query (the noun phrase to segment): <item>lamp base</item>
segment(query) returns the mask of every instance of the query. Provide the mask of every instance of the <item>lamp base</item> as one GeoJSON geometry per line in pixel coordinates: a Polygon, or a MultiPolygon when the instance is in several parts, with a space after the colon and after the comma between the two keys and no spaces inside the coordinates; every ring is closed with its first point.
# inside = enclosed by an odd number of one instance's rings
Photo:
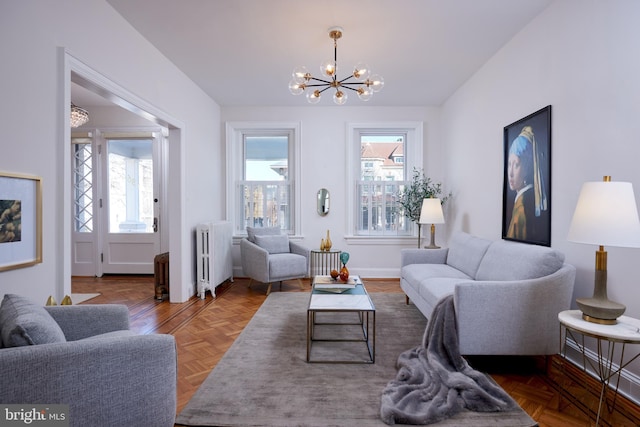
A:
{"type": "Polygon", "coordinates": [[[627,308],[623,305],[606,299],[592,298],[579,298],[575,300],[583,315],[583,319],[590,322],[608,325],[612,325],[617,323],[616,319],[624,313],[627,308]]]}
{"type": "Polygon", "coordinates": [[[431,230],[430,243],[428,246],[424,246],[425,249],[439,249],[440,247],[435,244],[435,226],[433,223],[431,226],[431,230]]]}

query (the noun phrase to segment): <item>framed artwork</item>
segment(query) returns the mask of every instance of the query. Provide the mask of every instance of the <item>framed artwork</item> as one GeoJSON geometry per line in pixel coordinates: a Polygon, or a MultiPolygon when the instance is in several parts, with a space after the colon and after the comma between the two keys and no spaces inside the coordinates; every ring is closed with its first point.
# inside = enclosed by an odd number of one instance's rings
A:
{"type": "Polygon", "coordinates": [[[549,105],[505,127],[503,149],[504,160],[502,234],[502,239],[546,246],[551,246],[551,106],[549,105]]]}
{"type": "Polygon", "coordinates": [[[41,178],[33,176],[0,172],[0,271],[3,271],[30,266],[42,262],[42,189],[41,178]]]}

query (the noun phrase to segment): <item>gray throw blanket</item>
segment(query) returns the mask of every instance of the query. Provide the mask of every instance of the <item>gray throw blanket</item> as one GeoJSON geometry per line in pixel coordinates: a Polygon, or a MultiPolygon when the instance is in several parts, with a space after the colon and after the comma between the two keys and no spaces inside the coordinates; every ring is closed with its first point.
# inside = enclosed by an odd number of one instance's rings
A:
{"type": "Polygon", "coordinates": [[[518,408],[517,403],[498,385],[484,374],[470,367],[466,361],[459,353],[458,337],[453,296],[449,296],[438,303],[426,329],[421,346],[402,352],[397,362],[398,373],[395,379],[389,382],[383,392],[381,402],[381,418],[387,424],[430,424],[449,418],[464,409],[479,412],[489,412],[510,411],[518,408]]]}

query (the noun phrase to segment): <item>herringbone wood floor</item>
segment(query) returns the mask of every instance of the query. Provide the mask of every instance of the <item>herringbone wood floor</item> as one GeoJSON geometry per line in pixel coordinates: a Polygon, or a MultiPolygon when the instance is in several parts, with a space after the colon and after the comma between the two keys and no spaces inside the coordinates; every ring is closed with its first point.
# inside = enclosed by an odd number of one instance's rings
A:
{"type": "MultiPolygon", "coordinates": [[[[194,297],[184,304],[171,304],[166,301],[158,301],[154,299],[153,276],[106,276],[102,278],[73,277],[72,288],[73,293],[89,293],[97,292],[101,295],[86,302],[90,304],[118,303],[127,305],[130,311],[132,329],[142,334],[165,333],[174,335],[177,341],[178,355],[177,409],[179,413],[246,325],[265,299],[266,285],[255,283],[248,289],[248,279],[236,279],[234,283],[225,283],[217,288],[217,298],[213,299],[208,292],[205,300],[194,297]]],[[[595,425],[595,410],[598,398],[576,382],[585,380],[580,370],[567,366],[561,370],[562,361],[558,356],[549,359],[510,357],[486,357],[468,359],[472,366],[491,375],[541,427],[588,426],[595,425]]],[[[603,425],[618,426],[640,426],[640,409],[635,405],[623,399],[611,415],[605,408],[603,425]]],[[[364,279],[369,292],[401,293],[398,279],[364,279]]],[[[281,291],[292,292],[308,292],[310,283],[307,279],[304,290],[300,289],[295,281],[285,282],[281,291]]],[[[279,291],[278,285],[274,285],[274,293],[279,291]]],[[[598,385],[592,383],[592,390],[598,385]]]]}

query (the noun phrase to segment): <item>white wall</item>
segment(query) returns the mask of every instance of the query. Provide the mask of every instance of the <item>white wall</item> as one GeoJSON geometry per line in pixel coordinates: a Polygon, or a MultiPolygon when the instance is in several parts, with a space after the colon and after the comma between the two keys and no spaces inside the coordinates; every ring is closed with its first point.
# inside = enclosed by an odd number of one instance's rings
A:
{"type": "MultiPolygon", "coordinates": [[[[566,261],[577,267],[574,297],[590,297],[593,291],[594,253],[597,247],[568,242],[566,238],[580,188],[584,181],[600,181],[604,175],[611,175],[613,180],[633,182],[636,200],[640,201],[640,170],[637,165],[640,154],[640,57],[638,53],[640,2],[632,0],[561,0],[554,3],[527,26],[445,103],[442,110],[442,127],[446,181],[455,195],[454,218],[446,225],[450,229],[462,229],[494,240],[501,237],[503,127],[547,105],[552,105],[552,246],[566,253],[566,261]]],[[[608,298],[628,305],[625,315],[640,318],[640,301],[636,277],[640,249],[608,247],[608,298]]],[[[640,375],[640,363],[636,363],[628,370],[636,385],[625,385],[627,392],[640,396],[636,375],[640,375]]]]}
{"type": "Polygon", "coordinates": [[[0,273],[0,293],[18,293],[43,303],[50,294],[59,300],[70,291],[69,253],[63,242],[67,238],[62,231],[68,228],[71,219],[65,217],[64,160],[63,118],[65,93],[63,69],[59,48],[63,47],[76,58],[121,87],[147,102],[182,126],[180,142],[171,148],[170,181],[172,204],[171,217],[173,234],[171,261],[172,275],[181,288],[177,300],[185,300],[191,295],[195,276],[193,258],[195,225],[200,221],[223,218],[223,179],[210,171],[222,170],[219,107],[180,71],[141,36],[103,0],[25,0],[18,2],[3,2],[0,6],[0,56],[2,63],[0,84],[3,137],[0,143],[0,170],[41,176],[43,181],[43,263],[31,267],[0,273]]]}
{"type": "MultiPolygon", "coordinates": [[[[302,227],[303,243],[310,248],[319,248],[320,241],[326,234],[326,229],[330,230],[333,247],[351,253],[348,266],[351,273],[369,277],[399,277],[400,255],[401,245],[368,244],[348,242],[343,237],[354,233],[347,229],[348,213],[345,209],[347,198],[354,194],[353,183],[347,182],[346,143],[348,123],[411,122],[423,122],[424,158],[425,171],[435,180],[440,181],[443,175],[438,122],[439,114],[438,108],[420,107],[388,108],[355,106],[309,106],[304,99],[300,99],[300,108],[222,107],[222,121],[252,121],[299,122],[301,129],[301,161],[302,227]],[[323,218],[316,213],[316,193],[321,188],[328,188],[331,196],[331,212],[323,218]]],[[[235,246],[234,253],[235,274],[241,275],[239,255],[239,248],[235,246]]],[[[415,239],[405,243],[407,248],[416,244],[415,239]]],[[[357,99],[352,102],[358,104],[357,99]]]]}

